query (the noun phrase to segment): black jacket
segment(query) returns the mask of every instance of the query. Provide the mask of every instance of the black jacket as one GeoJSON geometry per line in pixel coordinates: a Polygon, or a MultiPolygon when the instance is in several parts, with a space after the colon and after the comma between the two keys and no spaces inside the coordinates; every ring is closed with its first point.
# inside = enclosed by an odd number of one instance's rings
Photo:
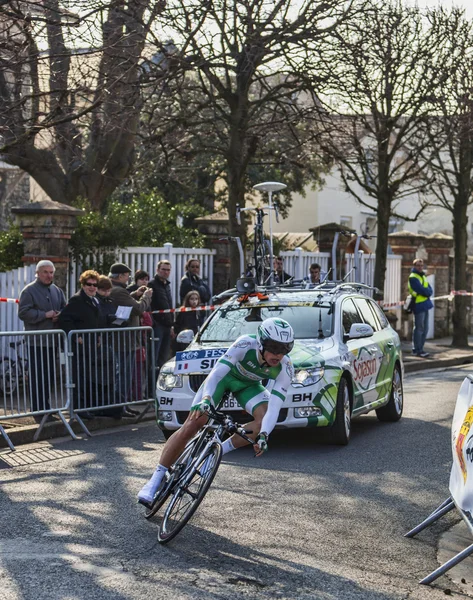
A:
{"type": "MultiPolygon", "coordinates": [[[[153,293],[151,301],[151,311],[162,309],[173,309],[170,282],[166,280],[162,280],[157,274],[149,284],[149,287],[153,289],[153,293]]],[[[153,314],[153,322],[160,325],[171,328],[174,321],[173,313],[166,313],[164,314],[153,314]]]]}
{"type": "Polygon", "coordinates": [[[90,297],[81,289],[81,290],[70,298],[67,304],[60,314],[58,320],[58,326],[67,333],[72,330],[93,329],[98,329],[101,325],[101,317],[98,303],[95,299],[90,297]]]}
{"type": "Polygon", "coordinates": [[[180,288],[179,292],[181,304],[185,303],[184,302],[185,295],[190,291],[196,291],[199,293],[202,304],[206,304],[210,299],[211,295],[210,290],[207,284],[201,279],[195,275],[191,274],[190,272],[186,272],[185,276],[181,280],[180,288]]]}
{"type": "Polygon", "coordinates": [[[100,323],[100,328],[107,328],[114,327],[113,322],[116,318],[116,312],[117,308],[111,298],[106,296],[102,296],[97,293],[96,297],[99,303],[100,323]]]}
{"type": "Polygon", "coordinates": [[[191,311],[187,312],[177,313],[176,320],[174,327],[174,331],[176,335],[182,331],[186,329],[191,329],[195,333],[197,333],[199,327],[203,324],[204,318],[204,311],[191,311]]]}

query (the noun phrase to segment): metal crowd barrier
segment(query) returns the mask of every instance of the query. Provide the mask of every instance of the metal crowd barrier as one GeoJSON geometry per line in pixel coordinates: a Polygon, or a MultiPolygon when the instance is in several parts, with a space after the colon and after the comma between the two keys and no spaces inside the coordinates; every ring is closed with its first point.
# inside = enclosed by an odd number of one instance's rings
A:
{"type": "Polygon", "coordinates": [[[0,432],[12,451],[15,448],[1,422],[33,416],[40,426],[33,437],[37,440],[45,424],[53,415],[57,416],[73,439],[78,439],[71,426],[75,420],[87,435],[91,435],[83,420],[95,416],[108,416],[120,418],[124,407],[140,404],[145,406],[136,418],[136,422],[142,419],[154,401],[156,377],[153,329],[149,327],[72,331],[67,336],[63,330],[50,330],[29,332],[21,331],[0,333],[0,432]]]}
{"type": "Polygon", "coordinates": [[[156,377],[153,331],[151,327],[133,327],[70,331],[67,337],[69,368],[72,380],[68,386],[68,394],[71,420],[76,420],[87,435],[91,435],[84,422],[84,416],[94,415],[120,417],[124,407],[147,403],[135,421],[141,420],[150,407],[150,402],[154,402],[156,377]]]}
{"type": "MultiPolygon", "coordinates": [[[[69,409],[66,390],[66,382],[69,378],[68,367],[65,357],[65,351],[67,340],[65,333],[60,330],[43,330],[29,332],[21,331],[0,333],[0,421],[12,420],[27,416],[36,417],[39,427],[34,437],[36,441],[50,414],[57,414],[72,437],[77,438],[62,413],[69,409]]],[[[0,423],[0,433],[13,451],[14,447],[5,430],[0,423]]]]}

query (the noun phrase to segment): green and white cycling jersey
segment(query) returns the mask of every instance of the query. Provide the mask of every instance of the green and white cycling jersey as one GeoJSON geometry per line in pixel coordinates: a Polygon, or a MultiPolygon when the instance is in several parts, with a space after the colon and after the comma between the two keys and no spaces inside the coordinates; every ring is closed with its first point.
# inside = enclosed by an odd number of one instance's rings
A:
{"type": "Polygon", "coordinates": [[[256,335],[244,335],[237,339],[227,351],[219,360],[197,392],[191,408],[196,411],[197,406],[201,404],[203,398],[210,398],[213,404],[217,405],[226,391],[231,391],[240,406],[252,415],[256,407],[264,403],[269,403],[267,411],[263,419],[261,430],[269,434],[276,424],[280,409],[286,397],[287,391],[293,377],[293,369],[292,362],[289,356],[284,356],[279,364],[273,368],[266,364],[259,353],[257,346],[256,335]],[[266,387],[262,384],[262,380],[269,380],[266,387]]]}

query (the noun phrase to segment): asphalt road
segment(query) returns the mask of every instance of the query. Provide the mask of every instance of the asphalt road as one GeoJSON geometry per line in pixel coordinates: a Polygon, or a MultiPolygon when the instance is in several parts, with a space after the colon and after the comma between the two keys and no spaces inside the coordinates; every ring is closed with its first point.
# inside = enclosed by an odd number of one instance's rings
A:
{"type": "Polygon", "coordinates": [[[304,430],[273,434],[268,454],[256,460],[249,448],[227,455],[208,495],[192,522],[165,548],[156,543],[156,524],[146,521],[134,497],[158,461],[164,440],[152,424],[105,433],[80,442],[65,440],[19,448],[14,459],[24,465],[0,469],[0,600],[80,600],[191,599],[291,599],[350,600],[441,599],[451,591],[451,597],[464,598],[446,576],[429,587],[418,585],[418,580],[437,567],[436,546],[440,534],[458,520],[450,515],[411,541],[402,536],[448,496],[448,483],[451,460],[449,441],[451,419],[457,390],[468,368],[413,374],[405,380],[405,414],[398,424],[382,424],[373,416],[365,416],[354,422],[352,440],[347,448],[336,447],[304,430]]]}

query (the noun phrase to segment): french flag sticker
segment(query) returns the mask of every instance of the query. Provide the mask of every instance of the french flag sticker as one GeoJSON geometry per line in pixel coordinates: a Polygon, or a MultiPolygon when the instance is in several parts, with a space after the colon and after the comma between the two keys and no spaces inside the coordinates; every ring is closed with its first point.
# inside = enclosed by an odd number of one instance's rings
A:
{"type": "Polygon", "coordinates": [[[179,371],[182,370],[187,370],[188,366],[188,363],[179,363],[178,365],[178,369],[179,371]]]}

